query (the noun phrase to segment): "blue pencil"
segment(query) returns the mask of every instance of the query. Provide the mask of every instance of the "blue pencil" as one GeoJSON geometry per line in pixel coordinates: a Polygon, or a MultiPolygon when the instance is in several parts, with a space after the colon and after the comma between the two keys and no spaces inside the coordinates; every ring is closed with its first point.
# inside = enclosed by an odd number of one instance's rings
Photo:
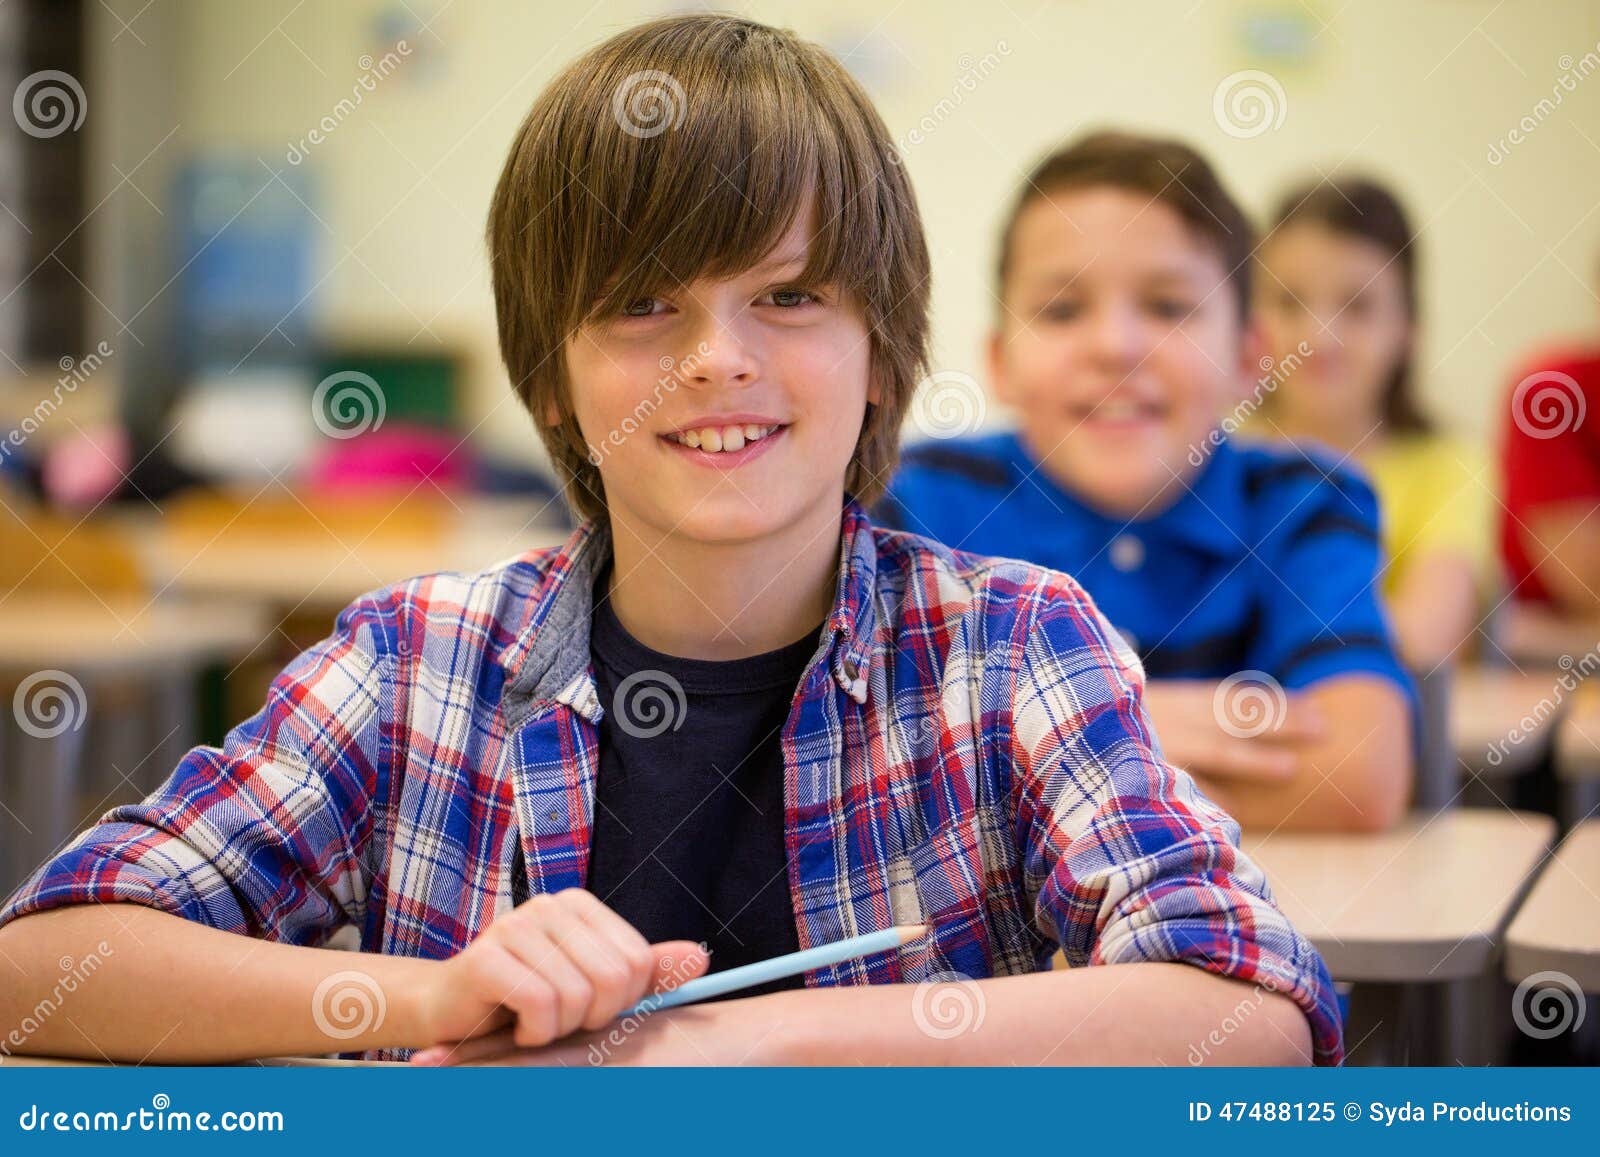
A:
{"type": "Polygon", "coordinates": [[[856,936],[687,981],[674,989],[646,997],[622,1015],[635,1016],[707,999],[854,958],[894,949],[927,933],[927,924],[894,926],[885,930],[856,936]]]}

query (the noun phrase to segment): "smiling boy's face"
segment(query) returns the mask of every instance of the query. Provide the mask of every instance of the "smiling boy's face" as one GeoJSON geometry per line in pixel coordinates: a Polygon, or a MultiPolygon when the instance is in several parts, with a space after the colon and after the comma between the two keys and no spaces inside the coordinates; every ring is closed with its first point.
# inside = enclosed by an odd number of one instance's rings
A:
{"type": "Polygon", "coordinates": [[[830,287],[799,284],[794,280],[805,267],[812,215],[804,210],[786,234],[749,270],[725,279],[707,278],[633,302],[622,313],[589,321],[570,338],[565,348],[573,409],[583,436],[597,458],[610,515],[646,537],[674,536],[707,544],[757,540],[818,518],[836,518],[869,399],[870,342],[860,307],[830,287]]]}
{"type": "Polygon", "coordinates": [[[1197,469],[1190,459],[1226,412],[1245,395],[1253,376],[1254,340],[1244,328],[1222,256],[1171,207],[1146,195],[1110,186],[1090,186],[1035,199],[1022,210],[1012,234],[1002,326],[990,341],[990,370],[998,396],[1018,411],[1023,442],[1052,478],[1093,506],[1121,517],[1153,515],[1176,499],[1197,469]]]}

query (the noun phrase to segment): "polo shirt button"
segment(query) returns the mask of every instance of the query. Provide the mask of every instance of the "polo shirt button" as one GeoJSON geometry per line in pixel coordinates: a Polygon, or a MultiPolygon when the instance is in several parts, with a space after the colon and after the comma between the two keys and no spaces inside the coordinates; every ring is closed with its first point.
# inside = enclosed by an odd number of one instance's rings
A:
{"type": "Polygon", "coordinates": [[[1130,534],[1122,534],[1115,538],[1110,545],[1109,552],[1110,561],[1115,568],[1125,573],[1138,569],[1145,560],[1145,547],[1140,539],[1130,534]]]}

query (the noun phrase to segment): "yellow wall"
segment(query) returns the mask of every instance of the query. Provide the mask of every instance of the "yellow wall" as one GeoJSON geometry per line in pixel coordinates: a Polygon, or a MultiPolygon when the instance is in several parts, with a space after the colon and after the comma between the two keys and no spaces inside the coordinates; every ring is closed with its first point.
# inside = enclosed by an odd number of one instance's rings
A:
{"type": "MultiPolygon", "coordinates": [[[[1308,12],[1301,3],[1250,4],[1227,0],[870,4],[823,0],[804,4],[753,3],[739,9],[852,53],[894,134],[902,138],[927,114],[939,123],[907,152],[935,252],[936,366],[982,374],[978,355],[992,306],[987,281],[995,221],[1024,167],[1049,145],[1083,127],[1111,123],[1178,131],[1213,156],[1250,209],[1261,212],[1287,180],[1345,162],[1390,177],[1407,196],[1422,230],[1428,327],[1422,361],[1425,390],[1437,411],[1468,429],[1487,430],[1508,366],[1527,345],[1553,333],[1594,327],[1600,316],[1593,294],[1600,230],[1600,72],[1585,79],[1498,165],[1488,150],[1555,88],[1566,56],[1600,55],[1600,4],[1496,3],[1492,0],[1331,1],[1316,5],[1304,63],[1264,62],[1246,52],[1240,27],[1252,15],[1308,12]],[[1213,91],[1225,76],[1245,67],[1268,67],[1286,93],[1282,126],[1247,140],[1226,135],[1213,116],[1213,91]],[[937,104],[960,91],[961,105],[939,120],[937,104]],[[988,71],[968,92],[959,83],[966,70],[988,71]]],[[[319,303],[329,327],[460,336],[482,352],[472,403],[488,440],[505,447],[530,445],[529,427],[511,408],[495,354],[482,234],[486,203],[513,130],[541,85],[583,48],[665,5],[605,1],[585,15],[581,4],[457,0],[446,7],[412,0],[411,8],[433,23],[401,67],[419,75],[384,80],[306,161],[322,185],[326,270],[319,303]]],[[[333,3],[183,3],[180,113],[189,145],[241,144],[282,166],[287,148],[352,89],[381,4],[368,0],[333,3]]]]}

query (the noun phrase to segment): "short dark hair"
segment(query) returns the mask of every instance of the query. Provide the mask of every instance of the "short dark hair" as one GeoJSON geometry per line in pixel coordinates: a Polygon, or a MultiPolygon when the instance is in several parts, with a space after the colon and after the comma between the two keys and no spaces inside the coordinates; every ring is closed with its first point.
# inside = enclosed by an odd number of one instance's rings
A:
{"type": "Polygon", "coordinates": [[[1202,155],[1182,141],[1123,131],[1101,130],[1086,135],[1041,160],[1029,174],[1004,223],[1000,236],[997,266],[997,297],[1002,298],[1011,266],[1014,234],[1021,213],[1033,203],[1063,191],[1100,186],[1121,189],[1147,196],[1174,209],[1192,232],[1214,248],[1223,262],[1241,320],[1250,315],[1252,259],[1255,237],[1250,221],[1202,155]]]}

